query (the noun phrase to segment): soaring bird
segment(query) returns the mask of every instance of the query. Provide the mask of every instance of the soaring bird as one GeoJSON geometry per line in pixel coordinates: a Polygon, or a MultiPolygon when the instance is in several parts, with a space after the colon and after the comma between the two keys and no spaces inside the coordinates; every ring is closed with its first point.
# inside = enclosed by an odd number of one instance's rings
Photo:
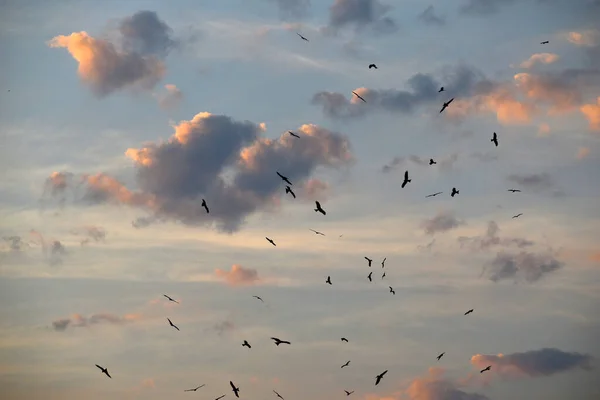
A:
{"type": "Polygon", "coordinates": [[[386,275],[385,271],[382,275],[382,278],[381,279],[385,278],[386,275]]]}
{"type": "Polygon", "coordinates": [[[542,41],[540,44],[544,45],[542,44],[547,44],[550,42],[546,40],[547,41],[542,41]]]}
{"type": "Polygon", "coordinates": [[[261,302],[265,302],[264,301],[260,296],[253,295],[252,297],[257,299],[261,301],[261,302]]]}
{"type": "Polygon", "coordinates": [[[382,261],[381,265],[383,269],[385,266],[385,262],[387,259],[387,257],[385,257],[382,261]]]}
{"type": "Polygon", "coordinates": [[[520,217],[520,216],[524,214],[522,213],[518,213],[520,214],[515,215],[512,217],[513,219],[516,218],[520,217]]]}
{"type": "Polygon", "coordinates": [[[295,200],[296,196],[295,194],[289,185],[286,185],[286,187],[285,191],[287,195],[288,193],[292,195],[295,200]]]}
{"type": "Polygon", "coordinates": [[[343,368],[349,365],[350,364],[350,360],[348,361],[343,365],[340,367],[343,368]]]}
{"type": "Polygon", "coordinates": [[[239,398],[239,388],[236,387],[232,381],[230,381],[230,386],[231,386],[234,393],[237,398],[239,398]]]}
{"type": "Polygon", "coordinates": [[[332,285],[331,279],[329,275],[326,280],[326,283],[330,285],[332,285]]]}
{"type": "Polygon", "coordinates": [[[170,325],[171,326],[178,330],[179,332],[180,330],[177,326],[173,324],[171,320],[168,317],[167,319],[170,325]]]}
{"type": "Polygon", "coordinates": [[[178,304],[179,304],[179,302],[170,297],[165,294],[162,295],[167,298],[169,301],[174,302],[178,304]]]}
{"type": "Polygon", "coordinates": [[[298,33],[296,34],[303,40],[308,42],[309,40],[300,34],[298,33]]]}
{"type": "Polygon", "coordinates": [[[508,191],[513,193],[517,192],[521,192],[521,190],[517,189],[508,189],[508,191]]]}
{"type": "Polygon", "coordinates": [[[389,290],[390,288],[390,294],[391,292],[394,296],[395,295],[395,291],[390,285],[389,290]]]}
{"type": "Polygon", "coordinates": [[[104,373],[107,377],[112,378],[109,373],[107,369],[102,367],[97,364],[95,364],[101,371],[101,373],[104,373]]]}
{"type": "Polygon", "coordinates": [[[194,391],[194,392],[201,388],[205,386],[205,384],[204,384],[202,385],[201,385],[195,388],[184,390],[184,392],[189,392],[194,391]]]}
{"type": "Polygon", "coordinates": [[[490,141],[494,143],[496,147],[498,147],[498,143],[497,134],[496,132],[493,132],[493,137],[490,141]]]}
{"type": "Polygon", "coordinates": [[[344,337],[343,338],[342,336],[341,341],[346,342],[348,342],[348,339],[344,337]]]}
{"type": "Polygon", "coordinates": [[[242,344],[242,347],[244,347],[244,346],[249,348],[250,349],[251,349],[251,345],[246,341],[248,340],[244,340],[242,344]]]}
{"type": "Polygon", "coordinates": [[[209,209],[205,200],[206,199],[202,199],[202,201],[201,206],[205,208],[206,212],[209,213],[209,209]]]}
{"type": "Polygon", "coordinates": [[[444,87],[442,86],[438,91],[438,93],[443,92],[444,91],[444,87]]]}
{"type": "Polygon", "coordinates": [[[274,246],[276,246],[275,242],[271,239],[267,237],[265,237],[268,242],[269,242],[274,246]]]}
{"type": "Polygon", "coordinates": [[[300,138],[300,136],[296,134],[291,131],[288,131],[288,133],[292,136],[297,137],[295,138],[300,138]]]}
{"type": "Polygon", "coordinates": [[[291,343],[289,341],[281,340],[277,338],[273,337],[271,337],[271,338],[278,347],[281,344],[286,344],[290,345],[291,343]]]}
{"type": "Polygon", "coordinates": [[[359,98],[359,99],[366,103],[366,100],[355,92],[353,91],[351,92],[359,98]]]}
{"type": "Polygon", "coordinates": [[[467,311],[463,314],[466,315],[467,315],[474,312],[474,309],[471,309],[467,311]]]}
{"type": "Polygon", "coordinates": [[[453,97],[452,99],[451,99],[443,104],[442,109],[441,108],[440,113],[441,113],[451,104],[454,99],[453,97]]]}
{"type": "Polygon", "coordinates": [[[426,198],[438,196],[437,195],[444,193],[442,192],[436,192],[436,193],[425,196],[426,198]]]}
{"type": "Polygon", "coordinates": [[[276,171],[277,174],[280,178],[291,186],[293,186],[291,182],[290,180],[289,182],[289,179],[278,172],[276,171]]]}
{"type": "Polygon", "coordinates": [[[321,207],[321,205],[319,201],[315,201],[316,207],[314,210],[315,212],[319,212],[324,215],[326,215],[326,214],[325,210],[321,207]]]}
{"type": "Polygon", "coordinates": [[[308,229],[318,235],[320,235],[324,236],[326,235],[321,232],[311,229],[308,229]]]}
{"type": "Polygon", "coordinates": [[[371,267],[372,263],[373,260],[365,256],[364,258],[368,261],[368,266],[371,267]]]}
{"type": "Polygon", "coordinates": [[[429,165],[434,165],[438,163],[432,159],[429,160],[429,165]]]}
{"type": "Polygon", "coordinates": [[[354,391],[350,391],[344,390],[344,392],[345,392],[347,396],[349,396],[354,393],[354,391]]]}
{"type": "Polygon", "coordinates": [[[460,190],[455,189],[457,188],[452,188],[451,197],[453,197],[461,192],[458,191],[460,190]]]}
{"type": "Polygon", "coordinates": [[[445,352],[442,353],[437,356],[437,359],[438,361],[444,356],[445,352]]]}
{"type": "Polygon", "coordinates": [[[279,398],[282,400],[284,400],[284,399],[277,391],[273,390],[273,391],[277,396],[279,398]]]}
{"type": "Polygon", "coordinates": [[[480,373],[482,373],[486,371],[490,371],[491,369],[491,365],[488,366],[480,371],[480,373]]]}
{"type": "Polygon", "coordinates": [[[227,395],[222,395],[220,396],[215,399],[215,400],[219,400],[226,396],[227,395]]]}
{"type": "Polygon", "coordinates": [[[410,178],[409,180],[408,171],[405,171],[403,183],[402,183],[401,187],[404,188],[407,184],[408,183],[412,181],[410,178]]]}
{"type": "Polygon", "coordinates": [[[375,385],[378,385],[383,377],[388,371],[389,370],[386,370],[380,374],[376,376],[376,381],[375,385]]]}
{"type": "Polygon", "coordinates": [[[372,281],[372,271],[368,274],[368,278],[371,283],[372,281]]]}
{"type": "Polygon", "coordinates": [[[374,64],[371,64],[367,67],[370,69],[374,68],[377,69],[379,68],[374,64]]]}

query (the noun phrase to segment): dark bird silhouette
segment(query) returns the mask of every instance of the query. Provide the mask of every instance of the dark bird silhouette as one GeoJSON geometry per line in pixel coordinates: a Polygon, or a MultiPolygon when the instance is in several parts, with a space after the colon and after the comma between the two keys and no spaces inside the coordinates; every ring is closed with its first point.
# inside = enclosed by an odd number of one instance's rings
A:
{"type": "Polygon", "coordinates": [[[215,399],[215,400],[219,400],[226,396],[227,395],[222,395],[220,396],[215,399]]]}
{"type": "Polygon", "coordinates": [[[286,187],[285,191],[287,195],[288,193],[292,195],[295,200],[296,196],[295,194],[289,185],[286,185],[286,187]]]}
{"type": "Polygon", "coordinates": [[[300,136],[296,134],[291,131],[288,131],[288,133],[292,136],[297,137],[295,138],[300,138],[300,136]]]}
{"type": "Polygon", "coordinates": [[[372,263],[373,260],[365,256],[364,258],[368,261],[368,266],[371,267],[372,263]]]}
{"type": "Polygon", "coordinates": [[[498,147],[498,143],[497,134],[495,131],[493,134],[493,137],[490,141],[494,143],[496,147],[498,147]]]}
{"type": "Polygon", "coordinates": [[[539,43],[543,45],[543,44],[547,44],[550,42],[548,41],[541,41],[543,42],[539,43]]]}
{"type": "Polygon", "coordinates": [[[319,201],[315,201],[316,207],[314,210],[315,212],[319,212],[323,214],[323,215],[327,215],[326,214],[325,210],[321,207],[321,205],[319,201]]]}
{"type": "Polygon", "coordinates": [[[409,180],[408,171],[405,171],[403,183],[402,183],[401,187],[404,188],[407,184],[408,183],[412,181],[410,178],[409,180]]]}
{"type": "Polygon", "coordinates": [[[451,197],[453,197],[461,192],[458,191],[460,190],[455,189],[457,188],[452,188],[451,197]]]}
{"type": "Polygon", "coordinates": [[[382,261],[381,265],[383,269],[385,266],[385,262],[387,259],[387,257],[385,257],[382,261]]]}
{"type": "Polygon", "coordinates": [[[201,385],[195,388],[191,389],[184,390],[184,392],[189,392],[194,391],[194,392],[201,388],[205,386],[205,384],[201,385]]]}
{"type": "Polygon", "coordinates": [[[252,297],[257,299],[261,301],[261,302],[265,302],[264,301],[260,296],[253,295],[252,297]]]}
{"type": "Polygon", "coordinates": [[[474,312],[474,309],[472,309],[468,310],[468,311],[463,314],[466,315],[467,315],[474,312]]]}
{"type": "Polygon", "coordinates": [[[374,64],[371,64],[367,67],[370,69],[374,68],[377,69],[379,68],[374,64]]]}
{"type": "Polygon", "coordinates": [[[515,215],[512,217],[513,219],[516,218],[520,217],[520,216],[524,214],[522,213],[518,213],[520,214],[515,215]]]}
{"type": "Polygon", "coordinates": [[[202,201],[201,206],[205,208],[206,212],[209,213],[209,209],[205,200],[206,199],[202,199],[202,201]]]}
{"type": "Polygon", "coordinates": [[[309,40],[305,37],[298,33],[296,34],[303,40],[308,42],[309,40]]]}
{"type": "Polygon", "coordinates": [[[165,294],[162,295],[167,298],[169,301],[174,302],[178,304],[179,304],[179,302],[170,297],[165,294]]]}
{"type": "Polygon", "coordinates": [[[172,327],[178,330],[179,332],[180,330],[177,326],[173,324],[171,320],[168,318],[167,318],[170,325],[172,327]]]}
{"type": "Polygon", "coordinates": [[[281,340],[277,338],[273,337],[271,337],[271,338],[278,347],[281,344],[286,344],[290,345],[291,343],[289,341],[281,340]]]}
{"type": "Polygon", "coordinates": [[[441,108],[440,113],[441,113],[451,104],[454,99],[453,97],[452,99],[451,99],[443,104],[442,109],[441,108]]]}
{"type": "Polygon", "coordinates": [[[341,341],[346,342],[348,342],[348,339],[344,337],[343,338],[342,336],[341,341]]]}
{"type": "Polygon", "coordinates": [[[438,163],[432,159],[429,160],[429,165],[434,165],[438,163]]]}
{"type": "Polygon", "coordinates": [[[437,359],[438,361],[444,356],[445,352],[442,353],[437,356],[437,359]]]}
{"type": "Polygon", "coordinates": [[[382,275],[382,278],[381,279],[385,278],[386,275],[385,271],[382,275]]]}
{"type": "Polygon", "coordinates": [[[104,373],[107,377],[112,378],[109,373],[107,369],[102,367],[97,364],[94,364],[102,371],[100,372],[104,373]]]}
{"type": "Polygon", "coordinates": [[[293,186],[293,185],[289,180],[289,179],[278,172],[276,171],[277,174],[280,178],[291,186],[293,186]]]}
{"type": "Polygon", "coordinates": [[[351,92],[359,98],[359,99],[366,103],[366,100],[355,92],[353,91],[351,92]]]}
{"type": "Polygon", "coordinates": [[[508,191],[513,193],[517,192],[521,192],[521,190],[515,189],[508,189],[508,191]]]}
{"type": "Polygon", "coordinates": [[[267,237],[265,237],[268,242],[269,242],[274,246],[276,246],[275,242],[271,239],[267,237]]]}
{"type": "Polygon", "coordinates": [[[368,278],[371,283],[372,281],[372,271],[368,274],[368,278]]]}
{"type": "Polygon", "coordinates": [[[250,350],[251,348],[251,346],[245,339],[242,345],[244,348],[244,346],[249,348],[250,350]]]}
{"type": "Polygon", "coordinates": [[[480,371],[480,373],[482,373],[486,371],[490,371],[491,370],[491,366],[492,365],[488,366],[480,371]]]}
{"type": "Polygon", "coordinates": [[[236,387],[232,381],[230,381],[230,386],[231,386],[233,391],[235,395],[235,396],[239,398],[239,388],[236,387]]]}
{"type": "Polygon", "coordinates": [[[437,195],[444,193],[442,192],[436,192],[436,193],[425,196],[426,198],[438,196],[437,195]]]}
{"type": "Polygon", "coordinates": [[[395,295],[395,291],[390,285],[389,290],[390,288],[390,293],[394,295],[395,295]]]}
{"type": "Polygon", "coordinates": [[[277,391],[273,390],[273,391],[277,396],[279,398],[282,400],[284,400],[284,399],[277,391]]]}
{"type": "Polygon", "coordinates": [[[324,236],[326,235],[321,232],[311,229],[308,229],[318,235],[320,235],[324,236]]]}
{"type": "Polygon", "coordinates": [[[443,92],[444,91],[444,87],[442,86],[438,91],[438,93],[443,92]]]}
{"type": "Polygon", "coordinates": [[[332,285],[331,279],[330,276],[328,276],[326,282],[327,284],[332,285]]]}
{"type": "Polygon", "coordinates": [[[376,381],[375,385],[378,385],[382,379],[384,375],[389,371],[387,370],[386,370],[380,374],[376,376],[376,381]]]}
{"type": "Polygon", "coordinates": [[[343,365],[340,367],[343,368],[349,365],[350,363],[350,361],[348,361],[343,365]]]}
{"type": "Polygon", "coordinates": [[[354,391],[350,391],[344,390],[344,392],[345,392],[347,396],[349,396],[354,393],[354,391]]]}

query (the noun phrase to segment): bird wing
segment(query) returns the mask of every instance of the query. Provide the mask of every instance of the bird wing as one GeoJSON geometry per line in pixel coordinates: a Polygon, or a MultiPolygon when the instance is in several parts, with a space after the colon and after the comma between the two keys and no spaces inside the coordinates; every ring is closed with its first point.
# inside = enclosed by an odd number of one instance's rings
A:
{"type": "Polygon", "coordinates": [[[230,381],[230,385],[235,392],[237,389],[232,381],[230,381]]]}
{"type": "Polygon", "coordinates": [[[173,326],[173,325],[172,321],[168,318],[167,318],[170,325],[173,326]]]}
{"type": "Polygon", "coordinates": [[[316,203],[316,207],[319,209],[321,209],[321,206],[319,201],[314,202],[316,203]]]}
{"type": "Polygon", "coordinates": [[[405,171],[404,178],[406,181],[408,178],[408,171],[405,171]]]}
{"type": "Polygon", "coordinates": [[[111,375],[109,373],[107,369],[106,371],[103,372],[108,376],[108,377],[112,379],[111,375]]]}

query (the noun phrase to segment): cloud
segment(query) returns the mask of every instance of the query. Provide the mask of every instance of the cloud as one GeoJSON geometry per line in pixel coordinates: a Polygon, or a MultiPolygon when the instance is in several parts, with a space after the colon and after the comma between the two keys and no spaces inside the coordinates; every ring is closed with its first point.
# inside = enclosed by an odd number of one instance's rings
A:
{"type": "Polygon", "coordinates": [[[498,159],[498,155],[494,153],[490,152],[485,153],[479,152],[475,152],[471,154],[471,157],[476,159],[479,161],[484,162],[488,162],[497,161],[498,159]]]}
{"type": "Polygon", "coordinates": [[[471,358],[471,363],[478,368],[484,368],[491,364],[491,373],[506,378],[536,377],[545,376],[550,376],[561,372],[565,372],[576,368],[580,368],[588,371],[592,369],[591,363],[593,359],[592,356],[575,352],[566,352],[553,348],[544,348],[542,349],[505,355],[501,354],[495,355],[483,355],[479,354],[475,355],[471,358]]]}
{"type": "Polygon", "coordinates": [[[509,5],[515,3],[516,0],[465,0],[461,6],[460,4],[459,11],[460,13],[468,15],[478,15],[482,16],[489,15],[493,14],[499,11],[501,7],[509,5]]]}
{"type": "Polygon", "coordinates": [[[295,19],[301,19],[307,16],[311,5],[311,0],[267,0],[277,4],[279,10],[280,18],[284,20],[295,19]]]}
{"type": "Polygon", "coordinates": [[[82,245],[89,243],[91,239],[95,242],[105,241],[106,236],[107,232],[104,228],[97,226],[83,226],[83,227],[72,230],[72,233],[76,235],[82,235],[86,237],[79,243],[82,245]]]}
{"type": "Polygon", "coordinates": [[[548,124],[544,123],[541,123],[538,129],[538,136],[545,136],[549,135],[550,131],[550,127],[548,124]]]}
{"type": "Polygon", "coordinates": [[[83,191],[80,201],[94,204],[111,202],[141,208],[151,213],[144,222],[152,222],[156,220],[176,220],[188,225],[215,224],[220,231],[231,232],[239,229],[248,215],[274,207],[275,199],[285,195],[281,181],[274,172],[278,171],[290,179],[296,188],[306,184],[317,167],[336,168],[352,164],[353,160],[348,139],[342,135],[314,125],[303,125],[298,129],[303,139],[298,140],[284,133],[277,139],[268,139],[260,137],[265,127],[248,121],[238,122],[227,116],[200,112],[191,121],[182,121],[174,127],[175,132],[169,141],[149,144],[139,149],[129,148],[125,154],[133,160],[136,168],[139,191],[132,191],[114,178],[104,174],[85,175],[81,184],[83,191]],[[201,198],[207,199],[210,215],[201,207],[201,198]]]}
{"type": "Polygon", "coordinates": [[[580,147],[578,150],[577,154],[577,158],[579,159],[583,159],[587,157],[590,153],[590,149],[586,147],[580,147]]]}
{"type": "Polygon", "coordinates": [[[216,331],[219,336],[222,336],[234,330],[235,326],[233,322],[229,320],[225,320],[216,324],[211,328],[215,331],[216,331]]]}
{"type": "Polygon", "coordinates": [[[552,53],[537,53],[530,56],[527,60],[523,61],[520,65],[521,68],[529,69],[539,63],[544,64],[551,64],[559,60],[559,55],[552,53]]]}
{"type": "MultiPolygon", "coordinates": [[[[415,155],[411,155],[407,157],[401,157],[397,156],[393,158],[390,162],[382,167],[381,171],[384,173],[388,173],[409,162],[419,166],[429,166],[429,158],[423,158],[419,156],[415,155]]],[[[449,156],[433,159],[436,161],[437,165],[442,171],[446,171],[452,168],[454,164],[458,159],[459,155],[456,153],[454,153],[449,156]]]]}
{"type": "Polygon", "coordinates": [[[22,246],[28,246],[28,244],[24,242],[23,242],[21,237],[16,235],[14,236],[10,236],[1,238],[8,244],[8,246],[10,251],[19,252],[22,248],[22,246]]]}
{"type": "Polygon", "coordinates": [[[471,393],[461,390],[459,384],[444,378],[444,370],[440,368],[430,368],[427,376],[414,379],[409,385],[405,392],[407,400],[490,400],[487,396],[476,393],[471,393]]]}
{"type": "Polygon", "coordinates": [[[446,20],[445,17],[436,15],[435,13],[434,6],[430,4],[423,12],[419,14],[418,19],[422,22],[428,25],[442,26],[446,24],[446,20]]]}
{"type": "Polygon", "coordinates": [[[378,0],[335,0],[329,11],[329,22],[326,31],[335,32],[341,28],[352,27],[359,31],[370,27],[374,32],[386,34],[398,31],[398,25],[394,19],[385,15],[391,10],[391,6],[383,3],[378,0]]]}
{"type": "Polygon", "coordinates": [[[499,233],[500,229],[495,221],[489,221],[486,232],[483,236],[465,237],[460,237],[458,238],[461,248],[468,244],[469,250],[480,251],[485,251],[497,246],[506,246],[504,247],[514,246],[521,248],[535,245],[533,241],[521,238],[500,238],[499,233]]]}
{"type": "Polygon", "coordinates": [[[62,264],[62,256],[66,255],[67,253],[65,246],[58,240],[53,240],[50,245],[50,256],[48,260],[51,265],[57,265],[62,264]]]}
{"type": "Polygon", "coordinates": [[[538,174],[512,174],[507,177],[508,181],[513,182],[522,187],[528,189],[530,189],[535,192],[539,192],[551,189],[554,185],[553,181],[549,174],[545,173],[540,173],[538,174]]]}
{"type": "Polygon", "coordinates": [[[163,57],[167,55],[171,50],[179,44],[172,37],[173,30],[164,22],[160,20],[155,12],[151,11],[140,11],[131,16],[124,18],[121,22],[119,28],[122,38],[122,46],[127,53],[136,53],[142,55],[155,55],[163,57]]]}
{"type": "Polygon", "coordinates": [[[260,281],[257,270],[249,268],[245,268],[239,265],[233,264],[230,271],[218,269],[215,270],[215,275],[223,280],[230,285],[234,286],[238,286],[249,285],[254,284],[260,281]]]}
{"type": "Polygon", "coordinates": [[[459,219],[451,212],[444,211],[439,213],[432,218],[426,220],[422,222],[421,226],[426,234],[431,235],[440,232],[445,232],[457,228],[465,223],[459,219]]]}
{"type": "Polygon", "coordinates": [[[538,254],[525,252],[521,252],[517,254],[512,253],[500,252],[496,256],[486,267],[484,271],[488,272],[490,281],[497,282],[503,280],[512,279],[516,282],[521,281],[532,283],[537,281],[547,274],[557,270],[563,267],[564,263],[558,260],[551,254],[538,254]]]}
{"type": "Polygon", "coordinates": [[[590,130],[596,131],[600,131],[600,96],[597,99],[597,104],[586,104],[580,107],[580,111],[582,112],[589,122],[589,126],[590,130]]]}
{"type": "Polygon", "coordinates": [[[593,29],[580,32],[571,32],[567,33],[567,40],[577,46],[592,47],[598,45],[600,42],[600,31],[595,30],[593,29]]]}
{"type": "Polygon", "coordinates": [[[155,94],[159,105],[161,108],[167,110],[175,108],[180,104],[183,99],[183,94],[181,90],[172,84],[167,84],[163,87],[166,89],[166,93],[155,94]]]}
{"type": "Polygon", "coordinates": [[[120,325],[138,320],[140,319],[140,315],[134,314],[127,314],[121,317],[116,315],[105,313],[100,313],[96,314],[92,314],[90,317],[86,317],[79,314],[75,314],[70,318],[59,319],[52,322],[54,330],[63,332],[69,327],[89,327],[98,324],[105,324],[120,325]]]}

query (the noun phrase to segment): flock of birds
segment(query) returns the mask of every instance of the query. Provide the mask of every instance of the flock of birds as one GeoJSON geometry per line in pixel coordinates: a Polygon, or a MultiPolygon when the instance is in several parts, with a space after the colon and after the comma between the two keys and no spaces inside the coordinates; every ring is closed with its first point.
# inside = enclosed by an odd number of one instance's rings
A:
{"type": "MultiPolygon", "coordinates": [[[[295,199],[296,195],[292,189],[293,185],[289,178],[276,171],[279,178],[286,184],[285,189],[285,193],[290,195],[295,199]]],[[[278,346],[282,344],[291,345],[290,341],[280,339],[276,337],[271,337],[275,345],[278,346]]],[[[315,201],[315,206],[314,211],[320,213],[325,216],[327,213],[322,207],[319,201],[315,201]]],[[[231,380],[229,384],[234,395],[239,398],[240,388],[235,385],[231,380]]],[[[404,174],[404,179],[400,187],[403,188],[413,180],[409,178],[408,169],[404,174]]],[[[388,371],[388,369],[375,376],[375,385],[379,384],[388,371]]],[[[451,99],[443,103],[442,107],[439,112],[441,114],[447,109],[454,100],[452,97],[451,99]]],[[[112,378],[107,368],[96,364],[96,367],[109,378],[112,378]]],[[[499,146],[498,135],[495,131],[490,141],[497,147],[499,146]]],[[[202,198],[201,206],[205,209],[206,213],[210,213],[206,200],[202,198]]],[[[184,392],[195,392],[199,389],[205,386],[205,384],[193,388],[184,390],[184,392]]],[[[449,196],[454,197],[460,193],[458,189],[453,187],[449,196]]],[[[179,332],[181,330],[167,317],[168,324],[179,332]]],[[[162,294],[169,301],[179,304],[179,302],[166,294],[162,294]]],[[[247,340],[243,340],[242,347],[253,348],[247,340]]],[[[424,196],[427,198],[438,196],[444,192],[438,192],[424,196]]],[[[354,91],[351,91],[357,98],[366,103],[364,98],[354,91]]],[[[372,267],[373,258],[365,257],[369,267],[372,267]]],[[[292,136],[300,140],[301,136],[291,131],[287,132],[292,136]]],[[[275,241],[268,237],[264,237],[271,245],[276,246],[275,241]]],[[[490,370],[492,366],[488,366],[480,370],[480,374],[490,370]]],[[[332,286],[331,276],[327,276],[325,283],[332,286]]],[[[369,64],[368,69],[378,69],[377,64],[369,64]]],[[[436,161],[432,157],[429,161],[429,165],[437,165],[436,161]]],[[[314,234],[325,236],[322,232],[310,229],[314,234]]],[[[274,394],[280,399],[285,400],[277,391],[273,390],[274,394]]],[[[522,192],[519,189],[508,189],[508,191],[513,193],[522,192]]],[[[309,40],[298,32],[297,34],[301,39],[308,42],[309,40]]],[[[372,270],[367,276],[368,281],[372,283],[372,270]]],[[[392,295],[396,295],[394,289],[389,285],[389,291],[392,295]]],[[[355,392],[353,391],[344,390],[347,397],[355,392]]],[[[465,316],[474,312],[474,309],[470,309],[464,313],[465,316]]],[[[381,261],[381,267],[385,268],[386,257],[381,261]]],[[[436,357],[438,361],[446,354],[443,352],[436,357]]],[[[261,302],[265,301],[259,296],[251,296],[261,302]]],[[[343,368],[350,366],[350,360],[340,367],[343,368]]],[[[341,341],[348,343],[348,339],[342,336],[341,341]]],[[[227,395],[223,394],[214,400],[219,400],[227,395]]],[[[543,45],[550,43],[549,41],[543,41],[539,43],[543,45]]],[[[437,91],[440,93],[445,91],[443,86],[437,91]]],[[[524,214],[520,213],[511,218],[517,218],[524,214]]],[[[385,279],[386,274],[384,270],[381,279],[385,279]]]]}

